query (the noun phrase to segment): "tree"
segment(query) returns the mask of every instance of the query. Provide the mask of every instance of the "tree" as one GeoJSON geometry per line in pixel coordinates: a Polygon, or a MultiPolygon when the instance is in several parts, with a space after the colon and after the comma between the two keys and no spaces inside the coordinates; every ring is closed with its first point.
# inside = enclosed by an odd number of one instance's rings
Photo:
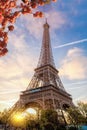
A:
{"type": "Polygon", "coordinates": [[[9,114],[10,111],[5,109],[3,112],[0,112],[0,121],[3,125],[5,130],[6,130],[6,125],[8,122],[9,115],[10,113],[9,114]]]}
{"type": "MultiPolygon", "coordinates": [[[[31,14],[35,17],[41,18],[42,16],[43,18],[43,13],[40,11],[36,11],[36,13],[34,9],[39,6],[43,6],[48,3],[50,3],[51,0],[5,0],[0,0],[0,56],[1,56],[5,55],[8,51],[7,47],[8,39],[8,33],[9,31],[13,31],[14,30],[14,26],[13,25],[16,21],[16,20],[20,15],[31,14]]],[[[56,1],[54,0],[52,0],[52,1],[56,1]]]]}
{"type": "Polygon", "coordinates": [[[78,106],[80,113],[81,111],[81,113],[86,119],[87,122],[87,103],[79,102],[78,104],[79,108],[78,106]]]}
{"type": "Polygon", "coordinates": [[[7,123],[9,115],[9,114],[8,110],[5,109],[4,111],[0,113],[0,119],[2,123],[7,123]]]}
{"type": "Polygon", "coordinates": [[[77,107],[72,108],[68,108],[67,110],[68,114],[68,118],[69,124],[72,124],[78,127],[78,125],[85,124],[87,124],[87,104],[85,104],[81,102],[79,102],[77,106],[77,107]]]}
{"type": "Polygon", "coordinates": [[[52,130],[56,129],[57,126],[59,122],[58,121],[58,116],[56,111],[51,109],[47,109],[49,110],[43,110],[41,111],[40,124],[43,129],[43,126],[45,130],[46,129],[52,130]]]}

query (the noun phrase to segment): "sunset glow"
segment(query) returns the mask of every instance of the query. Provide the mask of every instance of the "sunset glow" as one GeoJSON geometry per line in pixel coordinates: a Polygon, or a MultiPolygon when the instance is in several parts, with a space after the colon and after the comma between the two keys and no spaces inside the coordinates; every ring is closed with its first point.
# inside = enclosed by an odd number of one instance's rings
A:
{"type": "Polygon", "coordinates": [[[26,122],[26,118],[24,114],[19,112],[15,113],[11,116],[11,122],[13,126],[21,127],[25,126],[26,122]]]}

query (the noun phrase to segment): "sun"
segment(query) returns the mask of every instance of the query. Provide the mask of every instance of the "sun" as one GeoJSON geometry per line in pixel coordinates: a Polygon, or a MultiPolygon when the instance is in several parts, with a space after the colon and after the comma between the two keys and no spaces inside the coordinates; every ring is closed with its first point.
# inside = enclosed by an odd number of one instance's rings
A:
{"type": "Polygon", "coordinates": [[[14,113],[11,118],[11,123],[15,126],[24,126],[25,124],[25,120],[26,122],[24,114],[19,112],[15,113],[14,113]]]}
{"type": "Polygon", "coordinates": [[[32,115],[36,115],[37,114],[36,110],[32,108],[29,108],[25,111],[28,113],[32,115]]]}

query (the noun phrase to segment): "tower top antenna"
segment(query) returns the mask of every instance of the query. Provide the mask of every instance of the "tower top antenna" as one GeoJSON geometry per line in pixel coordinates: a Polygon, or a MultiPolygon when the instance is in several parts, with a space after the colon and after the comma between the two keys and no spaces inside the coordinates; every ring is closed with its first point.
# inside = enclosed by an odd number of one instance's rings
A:
{"type": "Polygon", "coordinates": [[[45,19],[46,21],[47,24],[47,18],[45,19]]]}

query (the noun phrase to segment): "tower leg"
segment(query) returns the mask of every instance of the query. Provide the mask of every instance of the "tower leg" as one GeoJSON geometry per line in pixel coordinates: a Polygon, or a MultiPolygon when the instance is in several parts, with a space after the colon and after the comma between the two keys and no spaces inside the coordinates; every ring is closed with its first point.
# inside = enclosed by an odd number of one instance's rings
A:
{"type": "Polygon", "coordinates": [[[64,122],[65,125],[67,125],[67,124],[64,114],[61,104],[60,103],[60,107],[62,115],[64,122]]]}
{"type": "Polygon", "coordinates": [[[43,94],[42,101],[43,105],[43,109],[45,109],[45,99],[43,98],[45,98],[43,94]]]}

